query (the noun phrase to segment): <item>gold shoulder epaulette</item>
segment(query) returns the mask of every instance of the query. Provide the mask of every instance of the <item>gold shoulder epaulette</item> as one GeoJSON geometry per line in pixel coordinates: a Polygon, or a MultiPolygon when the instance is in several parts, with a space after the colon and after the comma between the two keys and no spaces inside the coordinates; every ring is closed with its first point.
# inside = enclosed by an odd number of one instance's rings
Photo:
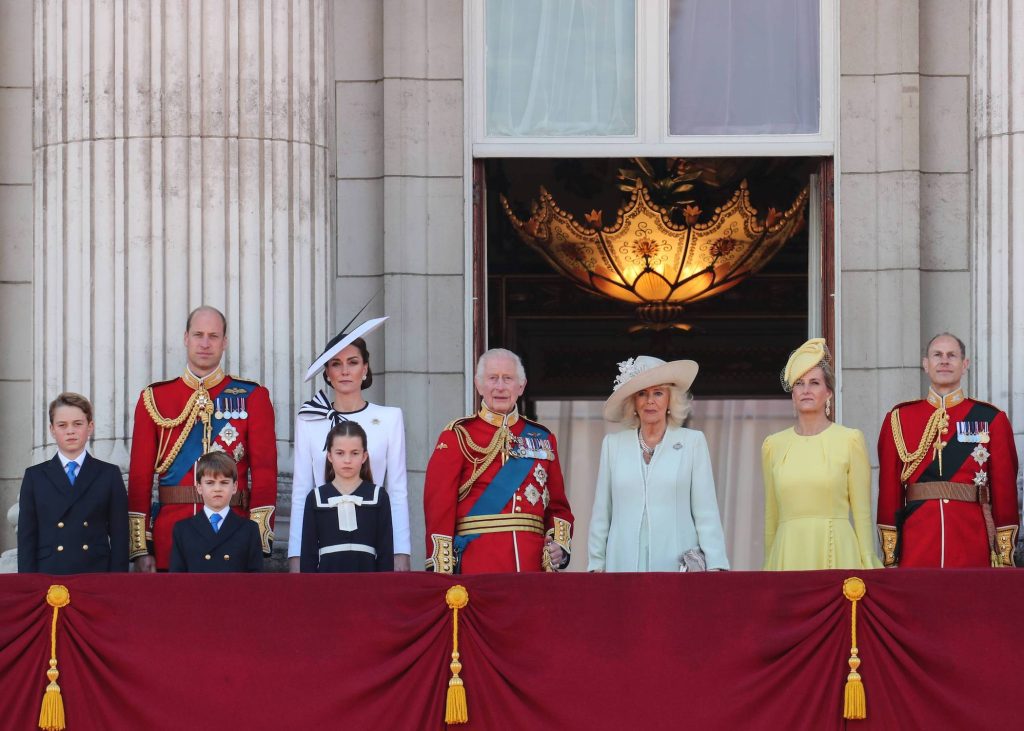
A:
{"type": "Polygon", "coordinates": [[[534,419],[529,418],[520,414],[520,418],[527,423],[532,424],[545,430],[545,431],[549,431],[546,426],[534,419]]]}
{"type": "Polygon", "coordinates": [[[455,419],[450,422],[444,427],[444,431],[448,431],[453,430],[455,426],[469,420],[473,419],[475,415],[469,415],[455,419]]]}
{"type": "Polygon", "coordinates": [[[250,384],[258,388],[262,386],[260,383],[251,379],[242,378],[238,376],[231,375],[227,375],[226,378],[230,379],[236,382],[250,384]]]}

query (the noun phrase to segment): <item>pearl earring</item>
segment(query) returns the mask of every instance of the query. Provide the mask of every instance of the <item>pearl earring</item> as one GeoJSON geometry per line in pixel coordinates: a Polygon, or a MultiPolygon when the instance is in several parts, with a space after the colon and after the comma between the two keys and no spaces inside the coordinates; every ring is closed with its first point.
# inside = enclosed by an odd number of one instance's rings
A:
{"type": "Polygon", "coordinates": [[[367,380],[367,376],[365,373],[362,378],[363,381],[365,381],[367,380]]]}

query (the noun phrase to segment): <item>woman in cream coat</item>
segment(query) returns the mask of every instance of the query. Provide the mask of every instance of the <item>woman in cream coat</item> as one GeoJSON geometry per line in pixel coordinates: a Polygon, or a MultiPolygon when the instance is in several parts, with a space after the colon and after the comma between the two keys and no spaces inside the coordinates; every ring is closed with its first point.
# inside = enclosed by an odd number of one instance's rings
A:
{"type": "Polygon", "coordinates": [[[709,570],[729,569],[706,439],[701,432],[680,427],[688,410],[687,391],[697,372],[697,363],[685,360],[668,363],[647,355],[619,363],[620,373],[603,412],[606,420],[625,423],[627,429],[604,437],[589,537],[589,570],[599,572],[682,571],[682,555],[693,549],[700,549],[709,570]]]}

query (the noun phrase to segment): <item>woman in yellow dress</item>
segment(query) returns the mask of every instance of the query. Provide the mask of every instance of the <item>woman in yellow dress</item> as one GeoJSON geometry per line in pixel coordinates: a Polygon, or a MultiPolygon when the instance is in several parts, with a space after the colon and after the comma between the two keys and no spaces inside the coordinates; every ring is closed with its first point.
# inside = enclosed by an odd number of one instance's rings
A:
{"type": "Polygon", "coordinates": [[[796,415],[795,427],[768,436],[762,446],[762,464],[766,495],[765,510],[765,570],[860,569],[882,567],[874,549],[871,507],[871,474],[863,433],[830,421],[831,401],[836,386],[825,339],[817,338],[808,341],[792,354],[782,374],[784,388],[791,393],[796,415]]]}

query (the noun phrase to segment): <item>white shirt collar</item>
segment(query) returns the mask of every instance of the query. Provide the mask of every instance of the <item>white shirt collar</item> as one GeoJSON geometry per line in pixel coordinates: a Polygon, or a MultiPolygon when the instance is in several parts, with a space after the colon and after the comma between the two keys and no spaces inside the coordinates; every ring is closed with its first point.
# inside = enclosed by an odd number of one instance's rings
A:
{"type": "Polygon", "coordinates": [[[59,449],[57,454],[61,462],[62,468],[66,471],[68,463],[73,461],[78,464],[79,471],[84,464],[85,456],[87,453],[87,447],[73,460],[62,453],[59,449]]]}
{"type": "Polygon", "coordinates": [[[215,512],[221,516],[222,520],[226,519],[228,511],[230,513],[230,505],[225,506],[222,510],[218,511],[214,511],[204,504],[204,511],[208,520],[215,512]]]}

